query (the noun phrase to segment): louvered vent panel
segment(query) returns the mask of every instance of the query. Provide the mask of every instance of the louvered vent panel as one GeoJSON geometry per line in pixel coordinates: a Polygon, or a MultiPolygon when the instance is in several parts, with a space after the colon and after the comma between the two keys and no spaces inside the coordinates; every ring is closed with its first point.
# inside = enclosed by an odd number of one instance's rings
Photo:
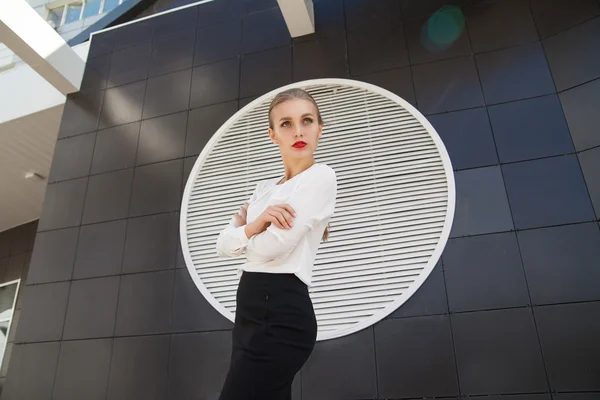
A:
{"type": "MultiPolygon", "coordinates": [[[[326,124],[315,158],[333,168],[338,177],[338,193],[335,214],[331,220],[330,240],[321,244],[315,262],[311,295],[319,326],[318,340],[338,337],[363,329],[390,314],[410,297],[427,277],[438,260],[447,240],[454,211],[455,191],[451,165],[446,151],[437,134],[424,117],[404,100],[376,86],[351,80],[328,79],[302,82],[285,87],[301,87],[309,91],[318,103],[326,124]]],[[[238,280],[236,269],[246,258],[217,259],[215,247],[217,236],[240,206],[251,194],[258,181],[281,176],[283,169],[278,150],[268,138],[268,106],[276,91],[261,97],[241,110],[222,126],[202,152],[191,173],[184,196],[181,219],[181,235],[186,263],[197,286],[216,309],[233,321],[238,280]]]]}

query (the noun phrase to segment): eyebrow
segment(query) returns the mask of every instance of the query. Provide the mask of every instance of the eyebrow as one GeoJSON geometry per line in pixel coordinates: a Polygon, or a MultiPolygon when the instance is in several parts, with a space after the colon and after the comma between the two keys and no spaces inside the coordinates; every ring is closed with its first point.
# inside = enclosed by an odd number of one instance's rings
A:
{"type": "MultiPolygon", "coordinates": [[[[312,113],[306,113],[302,115],[301,118],[308,116],[314,117],[312,113]]],[[[283,117],[278,121],[289,120],[293,118],[290,117],[283,117]]]]}

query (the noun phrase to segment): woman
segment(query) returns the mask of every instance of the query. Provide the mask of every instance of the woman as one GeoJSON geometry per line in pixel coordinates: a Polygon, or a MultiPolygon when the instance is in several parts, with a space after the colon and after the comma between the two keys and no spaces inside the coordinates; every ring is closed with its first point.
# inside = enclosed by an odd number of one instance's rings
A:
{"type": "Polygon", "coordinates": [[[317,323],[308,290],[310,285],[315,256],[321,240],[327,240],[329,230],[328,223],[334,212],[337,189],[336,175],[333,169],[314,160],[314,153],[322,134],[323,122],[316,102],[309,93],[300,89],[291,89],[279,93],[272,101],[269,111],[269,135],[272,142],[278,146],[285,169],[285,176],[259,182],[250,198],[220,234],[216,244],[219,257],[235,257],[245,253],[247,260],[237,272],[241,276],[236,297],[237,305],[232,340],[231,364],[219,400],[278,400],[291,399],[291,390],[294,377],[306,361],[314,348],[317,334],[317,323]]]}

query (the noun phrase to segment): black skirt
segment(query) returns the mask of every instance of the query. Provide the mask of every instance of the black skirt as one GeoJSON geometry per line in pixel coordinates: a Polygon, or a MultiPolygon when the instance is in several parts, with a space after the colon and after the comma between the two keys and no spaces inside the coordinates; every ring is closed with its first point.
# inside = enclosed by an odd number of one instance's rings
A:
{"type": "Polygon", "coordinates": [[[232,351],[230,368],[220,395],[219,400],[290,400],[292,384],[295,375],[302,367],[314,348],[317,334],[317,323],[307,286],[294,274],[248,272],[243,271],[235,298],[237,303],[234,328],[232,334],[232,351]]]}

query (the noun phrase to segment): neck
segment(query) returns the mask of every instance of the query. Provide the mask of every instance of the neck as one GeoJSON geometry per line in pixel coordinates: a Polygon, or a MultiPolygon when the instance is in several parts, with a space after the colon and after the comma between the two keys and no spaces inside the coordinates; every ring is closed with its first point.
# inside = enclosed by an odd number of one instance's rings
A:
{"type": "Polygon", "coordinates": [[[314,159],[307,160],[303,160],[295,164],[284,163],[285,173],[284,177],[279,183],[279,184],[291,179],[295,176],[301,173],[316,163],[314,159]]]}

